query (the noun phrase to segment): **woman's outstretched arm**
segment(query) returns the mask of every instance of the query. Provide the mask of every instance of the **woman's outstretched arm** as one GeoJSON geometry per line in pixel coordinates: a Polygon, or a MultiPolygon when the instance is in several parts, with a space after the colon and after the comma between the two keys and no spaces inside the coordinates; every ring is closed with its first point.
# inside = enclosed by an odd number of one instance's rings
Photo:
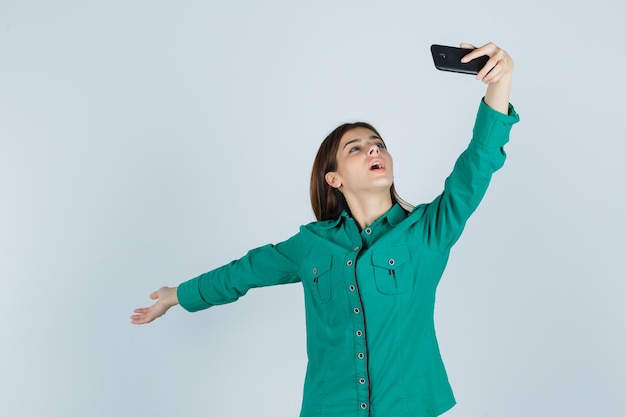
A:
{"type": "Polygon", "coordinates": [[[485,103],[491,108],[504,114],[508,114],[512,75],[514,63],[508,53],[493,43],[489,43],[479,48],[477,48],[470,44],[462,43],[461,48],[475,49],[463,57],[462,62],[468,62],[475,58],[486,55],[490,57],[488,61],[475,77],[488,85],[487,91],[485,95],[485,103]]]}
{"type": "Polygon", "coordinates": [[[152,306],[144,308],[138,308],[134,310],[135,314],[131,316],[131,323],[136,324],[146,324],[165,314],[169,308],[179,304],[177,293],[177,287],[161,287],[160,289],[150,294],[150,298],[157,301],[152,306]]]}
{"type": "MultiPolygon", "coordinates": [[[[416,207],[415,213],[423,212],[423,226],[427,228],[428,244],[448,249],[457,241],[468,219],[483,198],[494,172],[501,168],[505,161],[504,145],[508,142],[510,129],[520,118],[509,103],[509,99],[513,65],[513,61],[505,51],[491,43],[467,53],[461,61],[465,62],[484,55],[489,56],[489,60],[477,75],[477,79],[481,80],[488,85],[484,99],[480,104],[471,141],[467,148],[459,157],[452,172],[445,182],[444,192],[429,204],[416,207]]],[[[473,45],[462,43],[461,48],[472,49],[473,45]]]]}

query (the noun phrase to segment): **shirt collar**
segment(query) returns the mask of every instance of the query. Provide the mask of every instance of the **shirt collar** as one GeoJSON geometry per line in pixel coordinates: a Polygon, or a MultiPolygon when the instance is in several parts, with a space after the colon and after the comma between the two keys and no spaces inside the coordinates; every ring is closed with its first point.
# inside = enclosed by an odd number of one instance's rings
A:
{"type": "Polygon", "coordinates": [[[331,229],[338,226],[343,220],[349,217],[349,215],[345,209],[336,219],[332,220],[328,220],[320,222],[320,227],[324,229],[331,229]]]}
{"type": "MultiPolygon", "coordinates": [[[[385,219],[389,222],[390,225],[395,226],[407,217],[407,215],[403,208],[398,204],[396,203],[384,214],[375,222],[381,221],[385,219]]],[[[322,227],[326,229],[330,229],[336,227],[344,220],[350,217],[350,216],[346,210],[343,210],[339,217],[334,220],[330,220],[326,221],[322,227]]]]}
{"type": "Polygon", "coordinates": [[[404,209],[397,203],[392,206],[392,207],[383,217],[387,216],[387,220],[393,227],[399,223],[405,219],[407,215],[404,209]]]}

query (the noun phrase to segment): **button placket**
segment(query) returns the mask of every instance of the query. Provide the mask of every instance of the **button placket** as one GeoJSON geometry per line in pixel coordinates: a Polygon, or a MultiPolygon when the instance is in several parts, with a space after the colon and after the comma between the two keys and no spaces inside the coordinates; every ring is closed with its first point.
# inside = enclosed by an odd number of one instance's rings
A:
{"type": "Polygon", "coordinates": [[[367,350],[366,343],[366,333],[364,312],[358,286],[356,255],[360,249],[356,244],[354,250],[344,258],[344,263],[346,270],[346,282],[348,301],[352,306],[353,329],[354,345],[354,356],[356,377],[355,382],[357,390],[356,405],[359,410],[359,414],[364,417],[369,415],[369,389],[367,364],[366,355],[367,350]]]}

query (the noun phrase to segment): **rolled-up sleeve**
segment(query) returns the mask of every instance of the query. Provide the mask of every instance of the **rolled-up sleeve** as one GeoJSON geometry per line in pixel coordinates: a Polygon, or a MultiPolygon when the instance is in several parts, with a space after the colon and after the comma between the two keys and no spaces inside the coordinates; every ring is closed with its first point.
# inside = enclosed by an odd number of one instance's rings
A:
{"type": "Polygon", "coordinates": [[[519,121],[519,116],[515,110],[513,105],[509,104],[508,113],[506,115],[495,110],[490,107],[481,99],[473,131],[473,140],[486,146],[497,147],[503,147],[509,140],[510,132],[513,125],[519,121]]]}

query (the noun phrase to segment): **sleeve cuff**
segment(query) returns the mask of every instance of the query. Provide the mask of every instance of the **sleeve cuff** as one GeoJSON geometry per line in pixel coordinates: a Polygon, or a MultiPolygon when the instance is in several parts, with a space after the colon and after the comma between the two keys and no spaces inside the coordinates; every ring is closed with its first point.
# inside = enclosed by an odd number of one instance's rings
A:
{"type": "Polygon", "coordinates": [[[510,131],[513,125],[519,121],[519,117],[512,104],[509,103],[508,114],[504,114],[497,111],[488,106],[482,98],[479,108],[473,132],[473,140],[486,146],[501,147],[508,142],[510,131]]]}
{"type": "Polygon", "coordinates": [[[206,309],[212,306],[204,300],[200,294],[198,286],[199,282],[199,278],[194,278],[179,285],[177,291],[177,295],[180,306],[189,312],[193,312],[206,309]]]}

